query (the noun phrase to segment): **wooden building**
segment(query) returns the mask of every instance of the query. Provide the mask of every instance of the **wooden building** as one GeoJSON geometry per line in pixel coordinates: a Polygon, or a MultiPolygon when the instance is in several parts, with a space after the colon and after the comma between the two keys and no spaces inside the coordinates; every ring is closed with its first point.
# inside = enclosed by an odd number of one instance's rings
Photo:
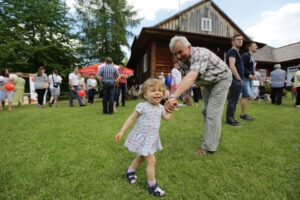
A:
{"type": "MultiPolygon", "coordinates": [[[[150,77],[157,77],[160,72],[169,73],[173,65],[174,59],[169,49],[169,42],[172,37],[176,35],[181,35],[186,37],[191,42],[192,46],[196,46],[205,47],[217,54],[220,58],[224,59],[227,51],[231,46],[231,37],[236,33],[240,33],[244,38],[246,45],[251,39],[220,9],[212,0],[202,0],[196,4],[163,21],[152,27],[142,29],[138,37],[135,37],[131,49],[131,56],[127,65],[135,70],[135,75],[139,83],[150,77]]],[[[265,44],[258,43],[258,47],[263,47],[265,44]]],[[[245,45],[244,45],[240,52],[245,51],[245,45]]]]}
{"type": "Polygon", "coordinates": [[[288,75],[288,80],[290,80],[294,73],[297,69],[297,65],[300,64],[300,42],[292,44],[291,44],[277,48],[272,47],[267,45],[262,48],[258,50],[256,54],[254,54],[254,57],[257,62],[257,66],[260,70],[263,77],[269,76],[270,72],[274,70],[273,66],[278,63],[281,64],[282,68],[283,69],[287,71],[288,75]]]}

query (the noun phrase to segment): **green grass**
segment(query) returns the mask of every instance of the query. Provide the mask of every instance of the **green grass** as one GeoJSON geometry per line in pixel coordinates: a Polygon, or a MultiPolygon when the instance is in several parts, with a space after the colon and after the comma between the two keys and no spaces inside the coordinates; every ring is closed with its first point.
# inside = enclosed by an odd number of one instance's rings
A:
{"type": "MultiPolygon", "coordinates": [[[[3,111],[0,115],[0,199],[65,199],[128,199],[132,200],[149,199],[157,199],[148,194],[145,190],[145,163],[138,170],[138,181],[136,185],[129,185],[124,176],[124,172],[134,157],[123,146],[124,139],[121,143],[114,143],[114,137],[121,127],[124,121],[134,109],[138,101],[129,101],[126,107],[120,107],[115,115],[101,115],[101,104],[98,100],[94,105],[81,108],[69,108],[65,102],[57,108],[50,108],[38,109],[34,106],[26,106],[22,108],[14,108],[13,112],[3,111]]],[[[175,112],[170,122],[163,122],[161,128],[161,137],[164,150],[157,153],[157,179],[166,192],[164,199],[184,199],[188,200],[201,199],[261,199],[265,200],[288,199],[300,199],[300,111],[292,107],[293,103],[291,99],[285,99],[283,106],[275,106],[268,103],[253,104],[249,105],[249,113],[255,117],[257,121],[250,123],[243,123],[243,128],[236,128],[223,124],[221,142],[217,153],[211,156],[203,157],[197,157],[194,152],[202,142],[203,122],[201,114],[201,107],[181,107],[179,112],[175,112]]]]}

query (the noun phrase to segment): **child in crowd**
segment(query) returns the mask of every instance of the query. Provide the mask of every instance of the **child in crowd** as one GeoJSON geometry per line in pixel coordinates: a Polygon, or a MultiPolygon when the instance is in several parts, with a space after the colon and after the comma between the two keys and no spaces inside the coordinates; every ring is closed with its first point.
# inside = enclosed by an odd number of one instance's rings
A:
{"type": "Polygon", "coordinates": [[[94,74],[90,74],[90,76],[87,81],[88,97],[88,103],[93,104],[94,100],[95,92],[96,94],[97,84],[97,79],[96,81],[95,76],[94,74]]]}
{"type": "Polygon", "coordinates": [[[14,80],[11,78],[9,78],[9,74],[8,69],[4,68],[1,70],[0,79],[0,111],[2,111],[3,110],[5,106],[5,101],[7,96],[8,102],[8,110],[11,111],[12,109],[13,95],[14,91],[7,91],[5,87],[7,83],[9,83],[14,84],[14,80]]]}
{"type": "Polygon", "coordinates": [[[140,96],[146,101],[138,104],[133,112],[126,121],[120,131],[115,137],[116,141],[119,141],[132,124],[137,120],[137,123],[128,136],[125,142],[125,147],[127,147],[129,151],[137,154],[136,158],[134,159],[126,172],[126,176],[130,184],[134,184],[138,178],[135,174],[137,169],[144,160],[148,161],[147,162],[147,188],[148,192],[154,195],[159,197],[164,196],[165,192],[158,185],[156,181],[155,174],[155,167],[156,159],[154,155],[155,152],[162,149],[159,133],[160,123],[161,118],[165,120],[169,120],[171,116],[171,113],[166,113],[164,107],[160,103],[163,98],[164,92],[165,90],[164,83],[157,79],[148,79],[144,84],[140,96]]]}

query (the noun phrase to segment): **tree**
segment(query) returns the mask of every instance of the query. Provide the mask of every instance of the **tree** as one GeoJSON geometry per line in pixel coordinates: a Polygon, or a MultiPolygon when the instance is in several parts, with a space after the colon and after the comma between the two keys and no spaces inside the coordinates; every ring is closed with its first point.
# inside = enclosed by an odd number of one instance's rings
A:
{"type": "Polygon", "coordinates": [[[31,72],[35,72],[38,67],[43,63],[48,71],[56,68],[62,72],[63,71],[72,66],[76,62],[74,47],[74,38],[70,33],[72,21],[70,17],[67,16],[68,10],[64,2],[60,0],[4,0],[0,0],[0,67],[7,67],[14,71],[31,72]]]}
{"type": "Polygon", "coordinates": [[[127,38],[134,34],[129,29],[139,24],[141,19],[137,18],[137,13],[132,6],[128,5],[126,0],[77,0],[77,11],[80,21],[78,24],[80,28],[80,33],[81,48],[78,50],[84,59],[83,63],[98,62],[107,56],[112,57],[115,63],[120,63],[124,57],[124,53],[121,49],[121,45],[128,46],[127,38]]]}

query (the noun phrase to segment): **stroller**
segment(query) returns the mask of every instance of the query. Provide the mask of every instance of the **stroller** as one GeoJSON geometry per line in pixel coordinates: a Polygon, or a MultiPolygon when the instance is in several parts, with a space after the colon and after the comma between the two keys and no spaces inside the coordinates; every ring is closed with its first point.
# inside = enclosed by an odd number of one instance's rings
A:
{"type": "Polygon", "coordinates": [[[261,101],[267,102],[271,100],[270,98],[270,94],[267,94],[265,87],[266,86],[259,86],[259,96],[257,97],[258,99],[256,100],[261,101]]]}

